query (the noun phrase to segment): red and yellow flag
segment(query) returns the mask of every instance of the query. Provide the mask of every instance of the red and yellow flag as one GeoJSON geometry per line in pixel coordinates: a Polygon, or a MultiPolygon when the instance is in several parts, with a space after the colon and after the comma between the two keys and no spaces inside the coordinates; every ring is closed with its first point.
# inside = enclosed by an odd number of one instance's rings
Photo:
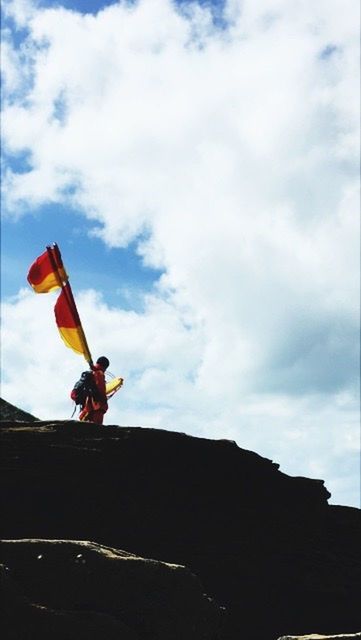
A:
{"type": "Polygon", "coordinates": [[[60,251],[58,246],[55,242],[52,246],[48,246],[46,252],[39,256],[31,266],[27,278],[29,283],[36,293],[47,293],[58,288],[62,289],[54,308],[56,321],[58,327],[62,338],[66,345],[77,353],[83,355],[87,361],[91,364],[92,360],[90,352],[81,323],[67,274],[64,268],[60,251]]]}
{"type": "Polygon", "coordinates": [[[36,293],[47,293],[56,289],[62,287],[63,283],[67,281],[68,277],[62,264],[58,265],[53,247],[50,249],[51,255],[50,255],[48,250],[38,257],[31,266],[27,278],[29,283],[36,293]],[[52,255],[53,261],[51,258],[52,255]]]}
{"type": "Polygon", "coordinates": [[[66,285],[61,292],[58,298],[54,309],[56,322],[61,336],[65,344],[74,351],[79,354],[83,355],[88,362],[92,360],[76,307],[73,303],[72,296],[66,285]]]}

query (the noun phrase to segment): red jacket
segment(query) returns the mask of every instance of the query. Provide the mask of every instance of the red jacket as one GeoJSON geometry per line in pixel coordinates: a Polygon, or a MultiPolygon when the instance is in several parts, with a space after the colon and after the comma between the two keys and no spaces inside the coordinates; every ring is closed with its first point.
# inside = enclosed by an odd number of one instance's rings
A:
{"type": "Polygon", "coordinates": [[[94,364],[92,368],[94,380],[99,393],[99,398],[95,402],[93,399],[93,405],[94,409],[101,409],[106,413],[108,406],[106,394],[106,389],[105,376],[104,372],[99,364],[94,364]]]}

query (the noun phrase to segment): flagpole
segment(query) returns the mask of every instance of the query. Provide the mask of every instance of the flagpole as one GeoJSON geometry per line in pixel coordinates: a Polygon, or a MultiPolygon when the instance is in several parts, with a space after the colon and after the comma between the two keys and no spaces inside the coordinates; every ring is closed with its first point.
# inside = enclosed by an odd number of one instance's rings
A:
{"type": "Polygon", "coordinates": [[[91,367],[93,364],[92,357],[82,325],[69,280],[64,283],[59,273],[59,268],[64,268],[59,248],[57,244],[53,242],[53,247],[49,246],[46,247],[49,257],[51,263],[59,285],[64,293],[70,308],[79,327],[79,328],[86,352],[86,359],[91,367]]]}

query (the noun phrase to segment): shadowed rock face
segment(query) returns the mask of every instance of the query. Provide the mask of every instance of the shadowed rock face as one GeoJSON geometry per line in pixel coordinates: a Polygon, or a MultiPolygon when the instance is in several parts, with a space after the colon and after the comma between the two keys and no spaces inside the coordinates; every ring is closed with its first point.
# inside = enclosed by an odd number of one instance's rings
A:
{"type": "Polygon", "coordinates": [[[214,640],[220,621],[220,608],[203,594],[199,580],[186,568],[141,558],[134,555],[91,543],[54,540],[2,541],[1,554],[4,564],[5,582],[1,593],[7,595],[0,626],[3,640],[26,637],[49,640],[66,638],[104,640],[137,640],[142,638],[162,640],[214,640]]]}
{"type": "Polygon", "coordinates": [[[222,640],[272,640],[284,634],[357,632],[361,627],[358,598],[360,583],[360,512],[356,509],[327,505],[329,494],[322,481],[290,477],[280,472],[277,465],[228,441],[213,441],[160,430],[122,427],[102,427],[75,421],[22,423],[2,422],[2,535],[7,538],[59,538],[73,540],[91,540],[146,557],[187,566],[200,578],[206,593],[227,609],[226,621],[216,637],[222,640]]]}

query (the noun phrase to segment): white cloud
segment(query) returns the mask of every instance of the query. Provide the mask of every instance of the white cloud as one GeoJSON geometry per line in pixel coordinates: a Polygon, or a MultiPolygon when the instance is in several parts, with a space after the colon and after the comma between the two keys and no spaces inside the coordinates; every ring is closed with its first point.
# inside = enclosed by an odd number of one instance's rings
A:
{"type": "MultiPolygon", "coordinates": [[[[228,29],[214,27],[208,10],[194,6],[183,14],[169,0],[144,0],[133,6],[120,2],[91,17],[58,8],[40,9],[14,1],[7,6],[17,21],[29,29],[29,38],[18,51],[6,40],[8,91],[4,98],[3,139],[8,153],[26,153],[32,170],[21,174],[7,173],[4,184],[8,215],[14,215],[20,204],[34,207],[46,201],[69,201],[101,225],[100,235],[109,246],[124,246],[134,238],[145,263],[165,270],[155,295],[147,300],[144,315],[109,308],[91,293],[80,298],[85,318],[94,318],[87,329],[100,351],[107,351],[129,379],[118,418],[220,437],[231,437],[283,462],[291,456],[297,473],[323,467],[336,485],[339,472],[332,468],[338,447],[346,461],[356,431],[354,389],[357,374],[358,186],[357,156],[358,152],[358,5],[352,0],[342,5],[337,1],[290,3],[284,0],[227,2],[228,29]],[[295,442],[299,451],[299,463],[292,454],[295,442]]],[[[37,388],[37,377],[50,373],[56,360],[67,361],[61,343],[40,362],[35,323],[18,327],[23,313],[32,315],[42,303],[23,294],[6,308],[15,327],[6,339],[14,348],[17,333],[27,340],[27,348],[13,359],[16,366],[31,361],[25,400],[34,413],[64,414],[64,402],[48,398],[45,406],[37,388]]],[[[15,375],[6,359],[8,400],[16,398],[15,375]]],[[[55,343],[50,328],[41,327],[50,344],[55,343]]],[[[72,363],[66,373],[76,377],[77,365],[72,363]]]]}
{"type": "MultiPolygon", "coordinates": [[[[244,392],[242,381],[230,375],[223,363],[224,356],[210,368],[203,370],[200,362],[209,348],[206,331],[200,326],[186,327],[181,320],[181,314],[172,304],[149,297],[143,314],[108,307],[94,291],[87,291],[78,295],[78,306],[94,356],[105,353],[111,358],[112,373],[125,376],[125,387],[112,399],[105,423],[110,424],[150,426],[176,430],[203,437],[235,439],[240,447],[253,450],[280,463],[283,471],[290,474],[323,478],[336,503],[357,504],[358,444],[357,396],[351,392],[293,397],[287,395],[244,392]]],[[[74,408],[68,394],[86,363],[66,350],[58,335],[53,316],[53,307],[56,295],[38,296],[24,289],[16,299],[3,304],[2,332],[4,373],[2,385],[2,396],[42,419],[69,419],[74,408]]],[[[230,366],[236,366],[230,353],[230,366]]]]}

